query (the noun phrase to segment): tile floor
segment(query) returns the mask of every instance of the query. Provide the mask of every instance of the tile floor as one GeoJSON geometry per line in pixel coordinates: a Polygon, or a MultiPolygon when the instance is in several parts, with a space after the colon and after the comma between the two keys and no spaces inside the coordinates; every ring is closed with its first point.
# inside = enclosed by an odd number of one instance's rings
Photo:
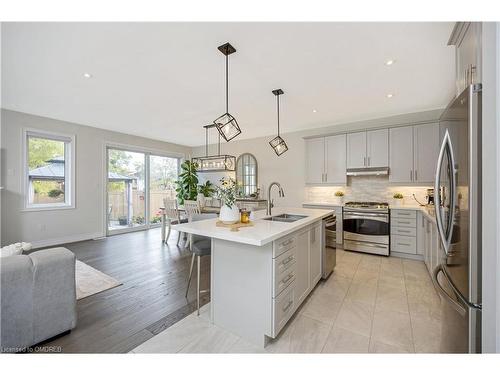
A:
{"type": "Polygon", "coordinates": [[[137,353],[266,353],[405,353],[438,352],[440,329],[440,301],[423,262],[390,257],[388,258],[338,250],[336,272],[325,282],[320,282],[277,338],[264,349],[256,347],[233,334],[209,323],[209,305],[204,305],[200,318],[194,313],[131,351],[137,353]]]}

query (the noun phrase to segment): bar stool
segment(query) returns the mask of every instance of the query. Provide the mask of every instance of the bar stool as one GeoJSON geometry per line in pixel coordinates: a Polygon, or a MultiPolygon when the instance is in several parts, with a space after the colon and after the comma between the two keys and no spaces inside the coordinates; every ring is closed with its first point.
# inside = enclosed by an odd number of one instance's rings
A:
{"type": "MultiPolygon", "coordinates": [[[[191,239],[189,248],[192,253],[192,256],[190,270],[186,292],[185,296],[187,297],[189,290],[190,284],[192,277],[195,258],[197,259],[197,315],[201,314],[200,313],[200,293],[208,291],[208,290],[200,291],[200,271],[201,257],[208,255],[211,255],[211,238],[203,236],[195,235],[191,235],[191,239]]],[[[215,218],[219,215],[215,214],[198,214],[191,216],[191,221],[198,221],[210,219],[215,218]]]]}

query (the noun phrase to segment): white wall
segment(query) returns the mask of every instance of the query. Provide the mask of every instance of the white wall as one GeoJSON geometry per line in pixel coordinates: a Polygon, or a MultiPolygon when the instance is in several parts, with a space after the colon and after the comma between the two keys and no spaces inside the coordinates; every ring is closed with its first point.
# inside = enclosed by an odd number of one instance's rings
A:
{"type": "Polygon", "coordinates": [[[20,241],[29,241],[41,246],[99,237],[104,235],[104,205],[105,199],[104,192],[105,142],[114,143],[178,154],[184,157],[190,153],[190,148],[182,146],[66,122],[2,109],[1,114],[1,169],[2,181],[5,188],[2,193],[2,211],[1,215],[2,245],[20,241]],[[22,128],[30,128],[72,134],[76,136],[76,205],[75,209],[30,212],[22,211],[23,201],[21,194],[22,180],[21,172],[22,128]]]}
{"type": "Polygon", "coordinates": [[[483,211],[482,215],[483,233],[482,237],[483,261],[483,288],[482,340],[483,352],[500,352],[500,236],[500,202],[499,198],[500,176],[500,131],[499,96],[500,82],[500,24],[485,22],[483,26],[483,36],[482,55],[483,68],[482,72],[483,78],[483,132],[482,136],[483,154],[483,211]]]}
{"type": "MultiPolygon", "coordinates": [[[[299,206],[308,199],[311,188],[305,187],[305,143],[303,137],[322,135],[365,129],[407,125],[426,122],[436,122],[443,110],[435,110],[423,112],[414,113],[351,123],[343,124],[305,131],[281,134],[287,143],[289,150],[280,157],[276,156],[268,143],[273,138],[272,136],[241,140],[234,140],[228,143],[223,143],[221,152],[237,156],[246,152],[252,153],[256,157],[258,164],[258,184],[263,187],[261,196],[267,199],[267,189],[270,183],[274,181],[280,182],[285,191],[285,198],[279,198],[275,191],[273,197],[277,206],[299,206]]],[[[195,147],[193,151],[193,156],[200,156],[205,154],[205,147],[195,147]]],[[[215,182],[220,175],[204,174],[204,178],[208,178],[215,182]]],[[[327,193],[336,191],[335,187],[326,188],[327,193]]],[[[414,191],[423,191],[421,187],[414,191]]]]}

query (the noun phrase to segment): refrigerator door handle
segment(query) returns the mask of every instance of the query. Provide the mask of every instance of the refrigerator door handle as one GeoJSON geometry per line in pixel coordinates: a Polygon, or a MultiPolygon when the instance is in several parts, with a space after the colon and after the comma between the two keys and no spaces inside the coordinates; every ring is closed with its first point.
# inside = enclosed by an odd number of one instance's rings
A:
{"type": "Polygon", "coordinates": [[[434,270],[432,276],[432,281],[439,294],[445,299],[449,302],[453,309],[457,311],[461,316],[466,317],[467,310],[450,296],[441,285],[438,280],[438,274],[442,272],[448,281],[448,279],[443,270],[441,265],[438,265],[434,270]]]}
{"type": "Polygon", "coordinates": [[[434,191],[435,191],[435,214],[439,237],[443,246],[445,253],[448,254],[453,232],[453,223],[455,214],[456,196],[455,198],[456,186],[456,176],[455,163],[452,144],[448,130],[446,130],[441,147],[438,158],[436,171],[434,191]],[[447,236],[444,230],[440,209],[441,209],[441,192],[440,188],[441,180],[441,168],[443,159],[447,150],[450,156],[449,165],[451,177],[450,192],[449,232],[447,236]]]}
{"type": "Polygon", "coordinates": [[[462,295],[456,287],[451,281],[441,265],[439,265],[434,269],[432,280],[438,291],[442,296],[449,300],[452,305],[458,312],[464,316],[466,311],[464,307],[459,304],[449,296],[444,289],[439,283],[437,276],[441,272],[447,281],[449,285],[453,292],[460,301],[466,306],[470,308],[478,310],[482,310],[482,305],[476,303],[470,302],[464,297],[462,295]]]}

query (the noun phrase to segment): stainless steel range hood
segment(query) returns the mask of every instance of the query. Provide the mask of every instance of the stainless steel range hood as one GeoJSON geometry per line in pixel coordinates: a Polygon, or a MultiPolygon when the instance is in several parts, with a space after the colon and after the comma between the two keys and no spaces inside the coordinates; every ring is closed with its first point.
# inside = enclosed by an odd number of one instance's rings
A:
{"type": "Polygon", "coordinates": [[[347,176],[357,176],[376,175],[388,175],[389,173],[389,167],[367,167],[365,168],[348,168],[347,171],[347,176]]]}

